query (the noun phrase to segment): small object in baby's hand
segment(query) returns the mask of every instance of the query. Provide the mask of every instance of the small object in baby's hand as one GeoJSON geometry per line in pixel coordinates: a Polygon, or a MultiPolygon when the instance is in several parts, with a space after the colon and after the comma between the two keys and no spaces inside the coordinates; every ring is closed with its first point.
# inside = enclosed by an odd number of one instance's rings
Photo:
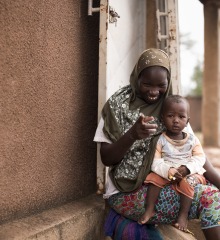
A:
{"type": "Polygon", "coordinates": [[[168,178],[171,180],[174,180],[175,182],[176,178],[174,176],[170,175],[168,178]]]}

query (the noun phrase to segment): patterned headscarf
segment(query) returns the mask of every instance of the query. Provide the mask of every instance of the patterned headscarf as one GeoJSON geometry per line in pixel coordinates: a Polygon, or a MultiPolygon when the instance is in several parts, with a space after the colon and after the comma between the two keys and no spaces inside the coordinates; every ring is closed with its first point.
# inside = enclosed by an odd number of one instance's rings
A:
{"type": "Polygon", "coordinates": [[[160,49],[156,49],[152,48],[144,51],[139,58],[131,74],[130,79],[130,85],[131,85],[134,96],[133,97],[135,100],[135,91],[137,90],[138,86],[138,79],[140,74],[145,68],[153,66],[160,66],[165,68],[168,72],[168,80],[170,80],[170,66],[169,57],[167,53],[160,49]]]}
{"type": "Polygon", "coordinates": [[[159,117],[163,101],[165,97],[171,94],[170,71],[169,57],[165,52],[159,49],[155,49],[151,48],[143,52],[139,58],[138,61],[133,70],[130,77],[130,85],[123,87],[110,97],[110,98],[106,103],[102,111],[102,116],[104,120],[104,126],[103,130],[105,134],[112,142],[116,142],[119,138],[127,132],[137,120],[142,112],[145,116],[154,116],[156,124],[159,126],[156,133],[151,137],[141,140],[137,140],[132,146],[121,161],[121,162],[115,165],[110,168],[110,175],[112,180],[119,191],[124,192],[129,192],[138,188],[143,182],[146,176],[150,171],[150,169],[153,159],[158,138],[163,129],[162,125],[159,121],[159,117]],[[138,87],[137,83],[141,72],[145,69],[154,66],[160,66],[165,68],[168,73],[168,87],[166,92],[162,98],[157,102],[153,104],[147,104],[143,99],[139,98],[136,94],[138,87]]]}

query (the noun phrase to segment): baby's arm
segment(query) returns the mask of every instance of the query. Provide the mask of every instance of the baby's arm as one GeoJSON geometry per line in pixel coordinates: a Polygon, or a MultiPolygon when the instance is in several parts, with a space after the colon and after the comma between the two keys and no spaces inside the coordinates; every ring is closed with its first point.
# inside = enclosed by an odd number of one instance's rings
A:
{"type": "Polygon", "coordinates": [[[154,159],[151,168],[151,170],[160,176],[168,180],[170,180],[168,174],[170,167],[169,165],[165,163],[164,159],[162,157],[162,146],[159,138],[157,145],[156,144],[156,149],[154,159]]]}

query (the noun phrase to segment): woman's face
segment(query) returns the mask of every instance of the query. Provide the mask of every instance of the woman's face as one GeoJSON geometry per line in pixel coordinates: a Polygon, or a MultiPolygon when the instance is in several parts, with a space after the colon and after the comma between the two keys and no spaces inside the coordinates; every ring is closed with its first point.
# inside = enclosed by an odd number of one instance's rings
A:
{"type": "Polygon", "coordinates": [[[146,103],[151,104],[155,103],[164,95],[167,90],[168,87],[167,70],[161,67],[149,67],[145,69],[141,72],[141,73],[138,80],[138,86],[137,93],[139,97],[143,99],[146,103]]]}

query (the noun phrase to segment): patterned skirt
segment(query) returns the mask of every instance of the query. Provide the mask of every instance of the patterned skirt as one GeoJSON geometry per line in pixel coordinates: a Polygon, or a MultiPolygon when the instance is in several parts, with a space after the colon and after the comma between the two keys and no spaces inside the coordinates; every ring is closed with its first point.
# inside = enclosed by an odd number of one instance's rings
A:
{"type": "MultiPolygon", "coordinates": [[[[204,229],[213,227],[220,226],[220,193],[218,189],[213,185],[208,183],[207,185],[203,185],[199,184],[195,188],[194,198],[191,206],[188,218],[191,219],[201,219],[201,228],[204,229]]],[[[105,224],[105,230],[108,229],[109,231],[109,225],[113,218],[109,215],[114,215],[114,219],[116,219],[116,216],[121,216],[124,220],[129,221],[129,224],[134,223],[133,228],[139,228],[137,221],[144,212],[145,199],[147,194],[147,185],[142,185],[141,188],[134,192],[130,193],[119,193],[115,194],[108,199],[108,202],[111,208],[114,209],[114,214],[110,211],[105,224]]],[[[170,224],[175,223],[178,216],[180,205],[180,196],[173,190],[171,185],[168,185],[161,190],[159,197],[155,205],[156,214],[150,219],[149,224],[170,224]]],[[[111,224],[110,233],[111,231],[112,236],[116,235],[117,229],[119,227],[115,221],[115,225],[111,224]]],[[[119,221],[125,229],[126,223],[121,220],[119,221]]],[[[139,239],[162,239],[160,238],[141,238],[139,239]]],[[[106,234],[110,235],[106,230],[106,234]]],[[[123,238],[126,239],[133,239],[131,238],[123,238]]],[[[123,239],[122,237],[117,239],[123,239]]],[[[126,234],[126,231],[123,232],[126,234]]]]}

